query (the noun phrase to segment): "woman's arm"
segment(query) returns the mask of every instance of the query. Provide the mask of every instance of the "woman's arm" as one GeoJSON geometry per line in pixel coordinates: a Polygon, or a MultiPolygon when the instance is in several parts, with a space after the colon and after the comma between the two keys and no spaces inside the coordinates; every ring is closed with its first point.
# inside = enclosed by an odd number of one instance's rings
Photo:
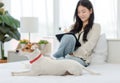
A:
{"type": "Polygon", "coordinates": [[[82,57],[83,58],[87,56],[91,53],[95,46],[100,36],[101,29],[99,24],[94,24],[90,32],[89,34],[88,32],[88,38],[87,36],[88,40],[85,44],[81,45],[81,47],[80,47],[74,52],[73,53],[74,56],[78,57],[82,57]]]}
{"type": "Polygon", "coordinates": [[[65,34],[66,33],[69,32],[73,29],[73,25],[72,25],[69,27],[64,29],[65,34]]]}

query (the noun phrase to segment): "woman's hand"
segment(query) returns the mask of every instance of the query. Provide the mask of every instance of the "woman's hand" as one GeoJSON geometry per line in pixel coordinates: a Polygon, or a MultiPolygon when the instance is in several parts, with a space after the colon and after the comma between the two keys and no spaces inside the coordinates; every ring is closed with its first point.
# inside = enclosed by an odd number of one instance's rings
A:
{"type": "Polygon", "coordinates": [[[69,53],[69,55],[74,56],[73,53],[69,53]]]}

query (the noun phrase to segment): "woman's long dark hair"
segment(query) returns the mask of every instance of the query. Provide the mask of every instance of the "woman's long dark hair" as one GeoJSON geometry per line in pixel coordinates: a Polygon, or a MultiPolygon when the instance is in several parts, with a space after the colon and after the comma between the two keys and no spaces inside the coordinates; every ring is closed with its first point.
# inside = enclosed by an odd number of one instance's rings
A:
{"type": "Polygon", "coordinates": [[[75,11],[74,17],[75,23],[72,30],[69,32],[78,33],[80,31],[81,31],[83,24],[83,23],[79,17],[78,14],[78,8],[80,5],[85,7],[90,10],[92,9],[92,12],[88,20],[88,24],[86,25],[84,29],[83,40],[85,43],[87,40],[87,35],[91,28],[92,28],[94,19],[94,12],[93,7],[90,1],[88,0],[79,0],[79,2],[77,4],[75,11]]]}

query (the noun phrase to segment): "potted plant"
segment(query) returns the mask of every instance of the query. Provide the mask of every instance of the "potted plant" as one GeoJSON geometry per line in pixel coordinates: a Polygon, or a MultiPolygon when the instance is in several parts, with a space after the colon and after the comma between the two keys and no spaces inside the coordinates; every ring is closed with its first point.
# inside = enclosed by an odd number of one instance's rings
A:
{"type": "Polygon", "coordinates": [[[3,8],[4,4],[5,3],[0,2],[0,42],[1,46],[0,44],[1,48],[1,58],[2,60],[6,60],[7,58],[6,56],[5,58],[4,51],[4,43],[9,41],[13,38],[17,40],[20,40],[20,34],[18,30],[18,29],[20,26],[20,22],[16,19],[11,16],[8,12],[9,11],[7,11],[3,8]]]}
{"type": "Polygon", "coordinates": [[[22,48],[27,44],[29,43],[29,40],[25,39],[21,39],[23,40],[20,40],[19,44],[21,45],[21,49],[22,48]]]}
{"type": "Polygon", "coordinates": [[[44,49],[45,45],[49,43],[48,42],[47,40],[41,40],[37,43],[40,45],[40,49],[44,49]]]}

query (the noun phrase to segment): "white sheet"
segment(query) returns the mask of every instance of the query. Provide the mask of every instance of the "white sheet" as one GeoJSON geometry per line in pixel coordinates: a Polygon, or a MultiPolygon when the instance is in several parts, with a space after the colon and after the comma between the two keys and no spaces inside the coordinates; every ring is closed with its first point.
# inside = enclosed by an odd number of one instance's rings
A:
{"type": "Polygon", "coordinates": [[[16,62],[10,63],[0,64],[0,83],[120,83],[120,64],[109,64],[109,63],[98,65],[93,65],[89,66],[90,69],[100,73],[102,74],[98,76],[96,75],[91,75],[87,72],[84,71],[82,76],[11,76],[11,72],[13,71],[17,71],[28,70],[26,69],[25,68],[25,63],[29,63],[25,61],[23,63],[23,61],[21,62],[16,62]]]}

